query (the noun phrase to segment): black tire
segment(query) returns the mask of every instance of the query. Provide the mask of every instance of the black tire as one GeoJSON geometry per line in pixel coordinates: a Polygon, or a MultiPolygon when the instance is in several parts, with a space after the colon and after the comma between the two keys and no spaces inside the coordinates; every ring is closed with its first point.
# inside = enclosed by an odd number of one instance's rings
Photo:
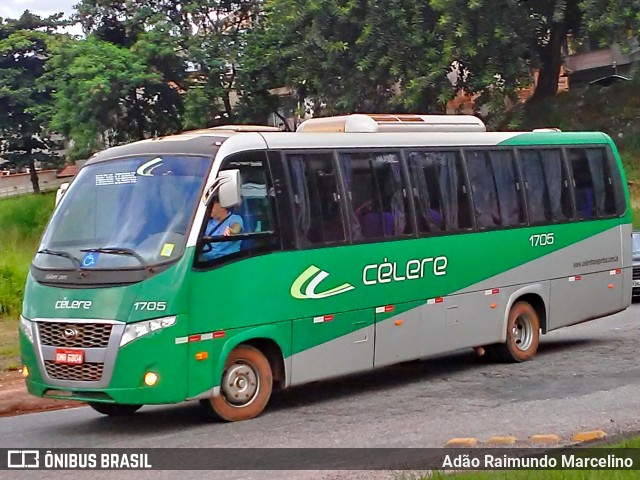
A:
{"type": "Polygon", "coordinates": [[[138,410],[142,407],[142,405],[120,404],[105,403],[95,402],[88,402],[88,405],[96,411],[104,415],[111,416],[127,416],[132,415],[138,410]]]}
{"type": "Polygon", "coordinates": [[[262,413],[268,402],[272,393],[273,381],[272,370],[268,360],[260,350],[249,345],[240,344],[230,353],[226,361],[221,381],[220,394],[201,402],[206,408],[209,413],[213,413],[218,418],[229,422],[240,421],[254,418],[262,413]]]}
{"type": "Polygon", "coordinates": [[[507,324],[506,343],[491,345],[488,352],[490,356],[504,362],[522,362],[530,360],[536,353],[539,345],[540,325],[538,314],[531,304],[525,301],[517,301],[511,308],[507,324]]]}

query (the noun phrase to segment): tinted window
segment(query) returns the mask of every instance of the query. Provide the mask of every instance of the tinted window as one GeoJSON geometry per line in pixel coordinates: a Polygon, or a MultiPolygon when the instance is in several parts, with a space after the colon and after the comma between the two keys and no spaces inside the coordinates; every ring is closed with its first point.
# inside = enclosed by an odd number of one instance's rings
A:
{"type": "Polygon", "coordinates": [[[305,246],[328,243],[345,242],[345,236],[340,206],[336,175],[333,167],[332,154],[311,154],[299,155],[295,154],[287,157],[290,169],[294,208],[294,221],[300,245],[305,246]]]}
{"type": "Polygon", "coordinates": [[[573,217],[567,178],[562,158],[562,151],[555,149],[546,149],[540,150],[524,149],[519,151],[520,162],[527,198],[529,220],[531,224],[549,223],[567,221],[573,217]]]}
{"type": "Polygon", "coordinates": [[[234,213],[243,217],[243,230],[245,234],[275,231],[274,221],[275,201],[269,178],[269,173],[267,163],[262,153],[247,153],[224,162],[221,170],[240,169],[241,185],[241,204],[234,208],[234,213]]]}
{"type": "Polygon", "coordinates": [[[610,171],[605,150],[598,148],[575,148],[567,150],[568,158],[571,166],[577,215],[581,219],[588,219],[600,216],[608,216],[616,214],[614,183],[610,171]]]}
{"type": "Polygon", "coordinates": [[[457,152],[415,152],[407,152],[407,162],[412,182],[415,206],[419,232],[453,231],[471,228],[472,223],[464,177],[462,162],[457,152]]]}
{"type": "Polygon", "coordinates": [[[473,198],[475,218],[478,228],[486,228],[511,226],[523,224],[525,220],[521,201],[517,170],[511,151],[466,151],[467,165],[473,198]]]}
{"type": "Polygon", "coordinates": [[[350,198],[349,207],[349,222],[353,240],[401,236],[412,232],[410,209],[408,205],[407,190],[404,184],[399,155],[394,153],[340,153],[340,161],[346,190],[350,198]]]}
{"type": "Polygon", "coordinates": [[[476,220],[476,224],[478,228],[488,228],[500,225],[500,215],[495,182],[493,178],[488,152],[482,151],[466,152],[467,166],[473,199],[474,209],[474,213],[476,220]]]}
{"type": "Polygon", "coordinates": [[[264,152],[248,152],[230,157],[223,162],[221,170],[229,170],[236,169],[240,171],[241,201],[238,205],[223,209],[216,198],[211,202],[203,232],[204,242],[200,242],[201,248],[198,258],[199,261],[211,261],[243,252],[248,256],[254,251],[272,250],[279,245],[276,234],[275,215],[275,197],[264,152]]]}

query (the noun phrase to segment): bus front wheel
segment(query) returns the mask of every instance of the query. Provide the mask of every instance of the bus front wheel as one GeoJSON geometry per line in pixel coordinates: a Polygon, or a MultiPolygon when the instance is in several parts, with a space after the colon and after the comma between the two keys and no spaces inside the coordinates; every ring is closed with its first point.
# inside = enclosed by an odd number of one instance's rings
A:
{"type": "Polygon", "coordinates": [[[499,360],[511,362],[521,362],[529,360],[536,354],[539,345],[540,325],[538,314],[531,304],[525,301],[518,301],[511,308],[507,324],[506,341],[504,344],[491,345],[494,354],[499,360]]]}
{"type": "Polygon", "coordinates": [[[269,361],[261,351],[254,347],[242,344],[235,348],[228,356],[222,376],[219,395],[210,397],[205,405],[211,409],[215,415],[226,421],[240,421],[257,417],[264,410],[271,396],[273,381],[272,371],[269,361]]]}
{"type": "Polygon", "coordinates": [[[115,404],[96,402],[88,402],[89,406],[96,411],[104,415],[113,416],[126,416],[134,414],[138,410],[142,407],[142,405],[120,404],[115,404]]]}

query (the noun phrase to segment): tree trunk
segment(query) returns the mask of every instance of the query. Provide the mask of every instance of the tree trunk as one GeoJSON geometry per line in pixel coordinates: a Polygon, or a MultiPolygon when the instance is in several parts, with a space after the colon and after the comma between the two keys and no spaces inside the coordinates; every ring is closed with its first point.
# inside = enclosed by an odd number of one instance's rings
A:
{"type": "Polygon", "coordinates": [[[290,132],[292,131],[286,118],[276,110],[274,113],[283,123],[284,131],[290,132]]]}
{"type": "Polygon", "coordinates": [[[532,100],[536,101],[556,95],[558,88],[558,81],[562,63],[562,53],[561,55],[562,43],[566,36],[566,32],[565,21],[561,22],[553,22],[551,27],[549,43],[540,49],[540,54],[541,66],[538,77],[536,88],[533,95],[532,100]]]}
{"type": "Polygon", "coordinates": [[[230,96],[230,89],[226,89],[223,98],[224,107],[228,117],[228,124],[233,124],[234,113],[233,110],[231,103],[230,96]]]}
{"type": "MultiPolygon", "coordinates": [[[[36,170],[35,166],[35,162],[33,158],[34,157],[30,157],[29,163],[30,174],[30,178],[33,188],[34,194],[40,194],[39,179],[36,170]]],[[[29,157],[31,154],[31,149],[30,148],[28,152],[29,157]]]]}
{"type": "Polygon", "coordinates": [[[144,125],[145,121],[145,117],[144,112],[141,106],[141,103],[138,97],[138,88],[134,86],[132,93],[132,97],[134,108],[134,112],[137,134],[137,140],[142,140],[146,138],[144,125]]]}

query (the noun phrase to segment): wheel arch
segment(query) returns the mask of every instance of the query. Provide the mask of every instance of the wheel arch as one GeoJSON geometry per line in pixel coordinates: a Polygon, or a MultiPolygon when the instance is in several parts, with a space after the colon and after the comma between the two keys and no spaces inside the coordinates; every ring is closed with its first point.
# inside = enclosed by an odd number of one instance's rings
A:
{"type": "MultiPolygon", "coordinates": [[[[259,350],[265,355],[271,366],[275,385],[279,388],[283,388],[288,385],[289,375],[289,369],[285,360],[287,356],[286,353],[287,340],[284,336],[282,330],[275,325],[266,325],[259,327],[250,329],[235,335],[229,338],[221,350],[214,373],[214,378],[217,386],[221,378],[226,360],[232,350],[242,344],[249,345],[259,350]]],[[[215,388],[217,394],[219,389],[215,388]]]]}
{"type": "Polygon", "coordinates": [[[500,339],[501,342],[506,342],[507,329],[507,325],[511,309],[514,304],[519,301],[525,301],[532,305],[538,315],[539,320],[542,333],[546,333],[548,324],[550,285],[547,281],[546,283],[528,285],[518,289],[510,295],[505,308],[500,339]]]}
{"type": "Polygon", "coordinates": [[[247,341],[243,341],[241,344],[249,345],[261,351],[268,360],[272,370],[274,384],[274,388],[281,389],[285,387],[287,378],[284,358],[282,350],[276,341],[270,338],[263,338],[255,338],[247,341]]]}

